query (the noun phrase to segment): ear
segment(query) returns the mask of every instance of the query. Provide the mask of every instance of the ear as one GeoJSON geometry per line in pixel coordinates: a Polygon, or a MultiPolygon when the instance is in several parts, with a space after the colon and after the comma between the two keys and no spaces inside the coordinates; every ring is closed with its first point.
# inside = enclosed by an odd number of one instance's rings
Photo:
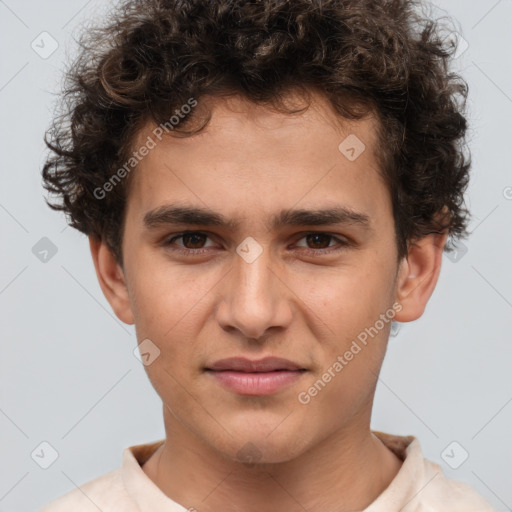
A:
{"type": "Polygon", "coordinates": [[[397,280],[396,301],[402,305],[402,309],[395,314],[395,320],[402,322],[408,322],[418,319],[424,312],[426,305],[434,290],[440,273],[443,251],[448,235],[447,231],[443,234],[430,234],[411,243],[407,257],[401,261],[397,280]]]}
{"type": "Polygon", "coordinates": [[[112,252],[104,242],[91,235],[90,234],[89,239],[90,248],[97,276],[101,289],[116,315],[120,320],[127,324],[133,324],[134,320],[127,287],[123,271],[112,252]]]}

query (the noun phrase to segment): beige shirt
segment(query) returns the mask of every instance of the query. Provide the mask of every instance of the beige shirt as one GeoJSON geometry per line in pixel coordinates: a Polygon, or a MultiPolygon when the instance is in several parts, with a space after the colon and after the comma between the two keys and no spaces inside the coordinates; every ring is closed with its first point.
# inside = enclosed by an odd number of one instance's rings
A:
{"type": "MultiPolygon", "coordinates": [[[[391,483],[376,500],[367,507],[363,512],[495,512],[488,502],[478,494],[467,484],[445,478],[439,465],[428,460],[423,457],[419,442],[414,436],[396,436],[376,431],[372,432],[403,461],[401,468],[391,483]]],[[[123,453],[122,466],[115,470],[86,483],[79,488],[74,489],[47,504],[40,512],[130,512],[185,512],[193,509],[191,505],[185,506],[177,503],[165,495],[144,472],[141,466],[164,441],[162,440],[152,443],[137,445],[126,448],[123,453]]]]}

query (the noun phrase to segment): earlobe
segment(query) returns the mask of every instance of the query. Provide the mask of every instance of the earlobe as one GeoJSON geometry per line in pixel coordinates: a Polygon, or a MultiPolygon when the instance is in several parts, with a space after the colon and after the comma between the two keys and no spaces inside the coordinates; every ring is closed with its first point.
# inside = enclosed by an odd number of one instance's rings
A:
{"type": "Polygon", "coordinates": [[[407,322],[415,320],[421,317],[437,283],[441,267],[443,251],[448,234],[429,234],[411,244],[406,258],[401,261],[397,280],[396,301],[402,305],[402,310],[395,315],[395,320],[402,322],[407,322]]]}
{"type": "Polygon", "coordinates": [[[105,296],[117,317],[126,324],[133,324],[134,320],[127,286],[123,270],[113,254],[106,244],[91,234],[89,240],[90,248],[98,280],[101,288],[105,296]]]}

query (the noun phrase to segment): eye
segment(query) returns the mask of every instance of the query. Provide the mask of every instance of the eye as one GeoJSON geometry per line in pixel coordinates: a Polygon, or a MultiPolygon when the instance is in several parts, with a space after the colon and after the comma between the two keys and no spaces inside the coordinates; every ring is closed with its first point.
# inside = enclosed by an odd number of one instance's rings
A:
{"type": "MultiPolygon", "coordinates": [[[[349,240],[328,233],[318,232],[310,232],[301,237],[299,240],[305,240],[306,244],[314,247],[295,246],[300,248],[300,251],[308,254],[317,255],[327,254],[340,251],[351,245],[349,240]],[[338,243],[334,245],[330,244],[334,241],[338,243]]],[[[205,245],[207,239],[211,237],[206,233],[197,231],[188,231],[177,234],[165,240],[163,244],[167,249],[191,256],[209,252],[205,245]],[[175,241],[182,239],[182,244],[176,244],[175,241]]]]}
{"type": "Polygon", "coordinates": [[[338,237],[328,233],[318,232],[313,232],[305,235],[299,240],[305,239],[307,244],[313,245],[313,247],[305,247],[306,252],[314,254],[330,253],[339,251],[348,246],[351,245],[349,241],[338,237]],[[338,247],[334,246],[329,246],[330,241],[338,241],[338,247]]]}
{"type": "Polygon", "coordinates": [[[209,238],[207,234],[202,232],[194,231],[187,231],[174,236],[164,242],[164,246],[169,246],[173,244],[175,240],[182,239],[183,243],[184,249],[180,245],[176,248],[171,247],[171,249],[186,253],[187,252],[197,253],[198,252],[203,252],[201,245],[204,244],[205,239],[209,238]]]}

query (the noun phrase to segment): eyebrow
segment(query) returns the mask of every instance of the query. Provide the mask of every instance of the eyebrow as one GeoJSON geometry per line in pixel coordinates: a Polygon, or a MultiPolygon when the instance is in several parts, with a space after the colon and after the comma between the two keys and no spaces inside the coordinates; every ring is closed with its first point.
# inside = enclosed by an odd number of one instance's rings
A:
{"type": "MultiPolygon", "coordinates": [[[[372,231],[370,218],[367,214],[345,207],[339,207],[312,210],[302,209],[289,209],[283,210],[270,217],[270,227],[275,230],[284,226],[345,225],[355,225],[367,230],[372,231]]],[[[218,226],[234,231],[240,226],[240,220],[230,219],[221,214],[205,208],[179,205],[168,204],[147,212],[144,216],[143,221],[144,226],[149,230],[165,225],[171,225],[182,224],[208,226],[218,226]]]]}

